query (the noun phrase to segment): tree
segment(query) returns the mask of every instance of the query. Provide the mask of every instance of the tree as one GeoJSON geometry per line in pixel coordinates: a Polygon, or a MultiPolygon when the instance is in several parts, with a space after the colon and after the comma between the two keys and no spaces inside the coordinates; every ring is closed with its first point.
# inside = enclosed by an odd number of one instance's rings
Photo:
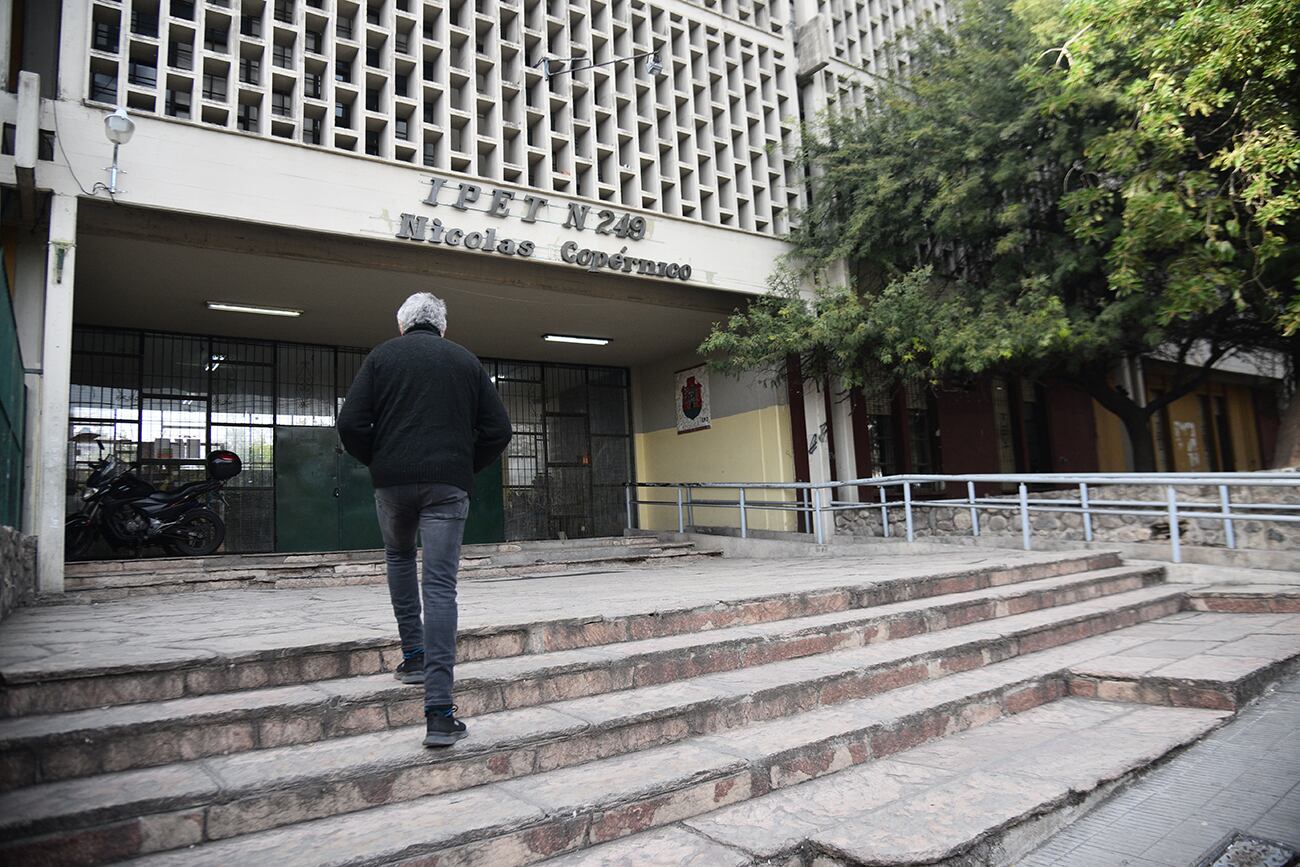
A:
{"type": "Polygon", "coordinates": [[[1214,33],[1182,17],[1186,3],[1130,0],[1075,0],[1062,10],[1046,0],[975,0],[949,30],[921,33],[910,77],[885,83],[861,110],[837,110],[805,130],[803,156],[813,173],[811,201],[790,237],[793,250],[769,294],[716,327],[702,346],[724,370],[769,367],[798,352],[811,377],[836,376],[857,385],[877,366],[910,378],[943,379],[999,371],[1060,378],[1084,390],[1124,422],[1138,470],[1154,470],[1150,415],[1195,388],[1208,374],[1208,364],[1241,347],[1274,344],[1300,324],[1296,296],[1295,181],[1300,155],[1295,143],[1296,59],[1284,32],[1296,33],[1294,16],[1280,0],[1206,1],[1259,41],[1259,53],[1272,59],[1265,77],[1196,55],[1208,39],[1223,38],[1223,19],[1214,33]],[[1178,363],[1179,377],[1166,392],[1141,403],[1109,379],[1116,358],[1155,353],[1178,363]],[[1246,111],[1221,94],[1207,102],[1211,85],[1272,109],[1246,111]],[[1154,89],[1168,106],[1144,133],[1154,89]],[[1270,13],[1238,20],[1241,6],[1270,6],[1270,13]]]}

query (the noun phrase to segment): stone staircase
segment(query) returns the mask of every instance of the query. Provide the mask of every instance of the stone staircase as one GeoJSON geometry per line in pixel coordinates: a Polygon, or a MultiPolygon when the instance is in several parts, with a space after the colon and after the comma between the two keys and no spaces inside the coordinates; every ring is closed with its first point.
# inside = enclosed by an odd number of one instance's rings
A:
{"type": "Polygon", "coordinates": [[[1005,863],[1143,768],[1215,727],[1300,657],[1300,599],[1238,593],[1222,602],[1203,586],[1167,584],[1161,567],[1125,565],[1113,554],[1096,553],[887,581],[862,580],[820,590],[740,598],[703,606],[477,628],[462,635],[456,697],[471,736],[450,750],[423,750],[420,690],[393,681],[394,648],[358,642],[181,662],[94,668],[56,680],[6,683],[0,709],[0,861],[17,864],[319,864],[522,865],[553,859],[555,865],[924,864],[960,858],[963,864],[1005,863]]]}
{"type": "MultiPolygon", "coordinates": [[[[241,588],[268,589],[322,587],[382,583],[386,580],[383,550],[352,551],[275,554],[223,554],[198,558],[152,558],[103,560],[66,563],[65,571],[66,601],[86,600],[102,601],[142,595],[241,588]]],[[[691,541],[665,541],[653,535],[626,536],[466,545],[461,549],[460,580],[490,579],[524,574],[545,575],[588,569],[608,569],[657,562],[675,562],[719,555],[718,550],[703,549],[691,541]]]]}

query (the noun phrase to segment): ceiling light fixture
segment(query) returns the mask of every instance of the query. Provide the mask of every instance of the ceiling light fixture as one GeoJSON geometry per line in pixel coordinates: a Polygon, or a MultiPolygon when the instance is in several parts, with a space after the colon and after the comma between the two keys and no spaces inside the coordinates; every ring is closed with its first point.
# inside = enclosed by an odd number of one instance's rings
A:
{"type": "Polygon", "coordinates": [[[552,334],[543,334],[543,340],[550,342],[570,343],[577,344],[602,346],[610,344],[610,340],[606,338],[583,336],[552,334]]]}
{"type": "Polygon", "coordinates": [[[218,311],[256,314],[286,317],[299,317],[304,311],[297,309],[268,307],[235,303],[228,302],[206,301],[207,309],[218,311]]]}

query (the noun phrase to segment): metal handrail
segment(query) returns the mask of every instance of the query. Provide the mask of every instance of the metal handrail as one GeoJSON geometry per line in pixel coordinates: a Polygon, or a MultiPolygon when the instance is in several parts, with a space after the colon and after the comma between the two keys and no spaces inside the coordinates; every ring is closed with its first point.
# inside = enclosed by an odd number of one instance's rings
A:
{"type": "Polygon", "coordinates": [[[1080,513],[1085,541],[1093,541],[1092,517],[1102,515],[1167,516],[1173,562],[1181,562],[1180,518],[1223,521],[1226,546],[1237,548],[1234,521],[1300,523],[1300,503],[1233,503],[1232,488],[1300,488],[1300,472],[1257,472],[1253,473],[1125,473],[900,475],[828,482],[626,482],[628,527],[633,527],[636,506],[677,506],[679,533],[694,522],[694,508],[738,508],[741,538],[749,537],[748,513],[754,509],[808,515],[818,544],[826,543],[825,517],[830,516],[833,536],[835,511],[880,509],[883,536],[890,537],[890,509],[903,509],[907,541],[914,541],[914,510],[921,508],[964,508],[970,511],[972,537],[980,536],[980,511],[1018,511],[1025,551],[1032,548],[1031,512],[1080,513]],[[1091,500],[1090,488],[1107,485],[1163,486],[1166,496],[1159,500],[1091,500]],[[930,497],[915,500],[912,487],[965,483],[965,498],[930,497]],[[1030,484],[1078,489],[1078,499],[1029,497],[1030,484]],[[833,494],[841,488],[878,488],[879,502],[836,500],[833,494]],[[1015,499],[975,495],[975,484],[1016,485],[1015,499]],[[1190,487],[1217,489],[1217,502],[1178,498],[1177,489],[1190,487]],[[641,499],[636,495],[639,488],[676,490],[676,500],[641,499]],[[695,493],[704,490],[735,490],[737,499],[698,498],[695,493]],[[794,499],[751,499],[749,492],[796,492],[794,499]],[[901,499],[890,500],[885,490],[901,487],[901,499]]]}

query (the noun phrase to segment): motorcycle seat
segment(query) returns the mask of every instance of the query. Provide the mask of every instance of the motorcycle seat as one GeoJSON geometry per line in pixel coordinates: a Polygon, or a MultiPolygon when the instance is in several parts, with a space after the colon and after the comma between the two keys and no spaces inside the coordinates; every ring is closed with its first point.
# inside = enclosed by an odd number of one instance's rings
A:
{"type": "Polygon", "coordinates": [[[157,491],[142,499],[144,503],[163,505],[219,486],[219,484],[209,480],[190,482],[173,489],[164,491],[157,491]]]}

